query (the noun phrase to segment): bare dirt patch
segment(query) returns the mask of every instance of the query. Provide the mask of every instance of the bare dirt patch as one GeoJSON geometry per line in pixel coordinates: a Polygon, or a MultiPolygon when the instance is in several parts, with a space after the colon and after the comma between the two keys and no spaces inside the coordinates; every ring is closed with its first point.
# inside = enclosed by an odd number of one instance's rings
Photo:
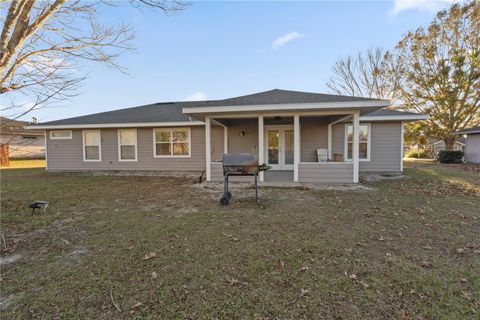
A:
{"type": "Polygon", "coordinates": [[[412,318],[435,319],[441,318],[476,319],[480,311],[479,243],[480,221],[477,178],[463,170],[432,167],[407,169],[408,179],[375,181],[350,189],[334,186],[317,189],[305,186],[292,188],[261,187],[261,205],[255,205],[253,187],[232,184],[233,199],[230,206],[224,208],[217,202],[223,190],[222,185],[199,185],[190,177],[60,175],[36,171],[10,170],[2,178],[2,226],[8,251],[2,251],[2,256],[22,255],[21,259],[2,267],[2,297],[13,297],[1,315],[6,318],[85,318],[108,319],[130,318],[193,319],[216,318],[311,319],[321,315],[326,318],[359,319],[412,318]],[[51,201],[46,214],[31,216],[23,204],[37,198],[51,201]]]}

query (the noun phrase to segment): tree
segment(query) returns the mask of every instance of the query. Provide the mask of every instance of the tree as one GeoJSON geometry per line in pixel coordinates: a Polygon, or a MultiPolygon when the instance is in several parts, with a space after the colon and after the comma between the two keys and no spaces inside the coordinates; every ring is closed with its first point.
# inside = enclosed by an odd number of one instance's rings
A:
{"type": "Polygon", "coordinates": [[[332,68],[333,74],[327,82],[327,87],[335,93],[346,95],[367,97],[391,99],[396,100],[398,93],[398,77],[394,70],[390,54],[380,47],[370,49],[365,52],[360,52],[355,56],[348,56],[337,61],[332,68]]]}
{"type": "Polygon", "coordinates": [[[415,111],[429,116],[425,127],[427,136],[438,138],[444,141],[448,150],[452,150],[455,142],[455,137],[450,133],[480,123],[480,7],[477,0],[466,4],[454,4],[447,10],[440,11],[427,29],[419,28],[414,32],[407,33],[397,45],[392,53],[394,57],[397,70],[401,78],[400,89],[400,95],[403,109],[415,111]]]}
{"type": "MultiPolygon", "coordinates": [[[[109,9],[122,4],[112,1],[48,0],[14,0],[0,2],[1,17],[0,52],[0,93],[3,105],[7,94],[10,101],[7,106],[2,106],[2,113],[8,110],[10,118],[16,119],[33,110],[76,95],[78,86],[85,76],[81,71],[83,62],[90,61],[101,63],[125,73],[125,69],[116,62],[116,58],[125,52],[133,50],[131,43],[135,36],[132,26],[121,24],[114,26],[104,26],[98,19],[99,10],[105,6],[109,9]],[[19,97],[25,96],[32,102],[26,107],[15,100],[19,97]]],[[[156,8],[166,13],[171,13],[183,9],[187,4],[180,1],[152,0],[130,0],[130,4],[136,7],[156,8]]]]}

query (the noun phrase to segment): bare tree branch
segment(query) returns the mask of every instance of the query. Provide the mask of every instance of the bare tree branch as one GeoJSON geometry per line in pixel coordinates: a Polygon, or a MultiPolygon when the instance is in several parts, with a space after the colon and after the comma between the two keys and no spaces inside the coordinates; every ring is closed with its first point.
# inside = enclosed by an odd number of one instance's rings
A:
{"type": "Polygon", "coordinates": [[[359,52],[356,57],[348,56],[337,61],[332,68],[332,75],[327,83],[327,87],[335,93],[354,96],[358,96],[390,99],[395,100],[398,96],[398,85],[399,81],[397,75],[389,70],[388,65],[391,64],[390,57],[382,48],[372,48],[364,52],[359,52]]]}
{"type": "MultiPolygon", "coordinates": [[[[100,63],[124,73],[128,70],[117,62],[117,58],[126,52],[133,52],[132,41],[135,36],[133,28],[122,23],[115,26],[106,26],[99,21],[99,9],[105,6],[113,7],[124,5],[120,2],[115,1],[47,0],[14,0],[0,2],[0,10],[7,13],[6,17],[1,19],[0,48],[0,94],[5,102],[4,95],[20,95],[32,102],[33,107],[25,109],[21,112],[16,112],[13,116],[18,118],[32,111],[69,98],[76,95],[80,84],[85,77],[82,67],[84,61],[100,63]]],[[[181,1],[153,0],[130,0],[129,5],[139,8],[157,9],[165,13],[174,13],[185,8],[189,4],[181,1]]],[[[2,104],[2,112],[6,110],[20,110],[19,104],[13,102],[9,105],[2,104]]]]}

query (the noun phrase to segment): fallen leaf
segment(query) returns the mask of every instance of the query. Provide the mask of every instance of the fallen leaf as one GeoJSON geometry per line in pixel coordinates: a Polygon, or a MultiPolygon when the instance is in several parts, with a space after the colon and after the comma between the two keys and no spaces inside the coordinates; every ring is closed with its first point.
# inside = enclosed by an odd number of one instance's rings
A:
{"type": "Polygon", "coordinates": [[[384,241],[386,240],[382,237],[384,236],[381,236],[377,239],[380,241],[384,241]]]}
{"type": "Polygon", "coordinates": [[[301,296],[304,296],[309,294],[310,292],[310,290],[308,289],[303,289],[302,287],[301,292],[301,296]]]}
{"type": "Polygon", "coordinates": [[[230,282],[228,283],[232,286],[235,286],[240,284],[240,281],[239,280],[232,277],[228,280],[230,282]]]}
{"type": "Polygon", "coordinates": [[[425,250],[432,250],[432,247],[428,245],[423,247],[425,250]]]}
{"type": "Polygon", "coordinates": [[[429,261],[425,259],[421,261],[420,265],[425,268],[430,268],[432,266],[432,262],[429,261]]]}
{"type": "Polygon", "coordinates": [[[464,298],[468,300],[471,300],[472,296],[472,293],[467,291],[461,291],[464,298]]]}
{"type": "Polygon", "coordinates": [[[146,253],[143,259],[144,260],[148,260],[153,258],[156,257],[156,253],[155,252],[151,252],[147,254],[146,253]]]}
{"type": "Polygon", "coordinates": [[[138,302],[136,303],[132,306],[132,309],[136,309],[144,305],[140,302],[138,302]]]}
{"type": "Polygon", "coordinates": [[[308,269],[308,267],[304,266],[305,267],[301,267],[299,270],[299,271],[304,272],[306,272],[308,269]]]}
{"type": "Polygon", "coordinates": [[[457,248],[456,251],[458,253],[465,253],[466,249],[465,251],[465,248],[457,248]]]}
{"type": "Polygon", "coordinates": [[[282,259],[280,262],[280,265],[283,269],[285,267],[285,263],[282,259]]]}
{"type": "Polygon", "coordinates": [[[465,278],[461,278],[461,280],[459,280],[463,283],[467,283],[469,281],[465,278]]]}
{"type": "Polygon", "coordinates": [[[154,279],[158,278],[158,273],[154,271],[151,273],[151,277],[154,279]]]}
{"type": "Polygon", "coordinates": [[[357,278],[356,274],[350,274],[349,277],[351,279],[357,279],[357,278]]]}

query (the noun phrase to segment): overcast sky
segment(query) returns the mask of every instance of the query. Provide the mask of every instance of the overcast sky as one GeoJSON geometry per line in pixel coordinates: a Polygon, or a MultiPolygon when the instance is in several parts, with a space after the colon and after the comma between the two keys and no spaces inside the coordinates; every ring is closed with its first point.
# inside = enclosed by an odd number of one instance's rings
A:
{"type": "Polygon", "coordinates": [[[449,1],[401,1],[262,2],[195,2],[184,11],[172,16],[127,7],[111,9],[100,18],[108,23],[114,23],[122,20],[135,26],[138,33],[134,43],[137,53],[127,54],[120,59],[121,64],[129,69],[130,75],[125,75],[103,66],[91,64],[87,65],[89,76],[80,89],[81,94],[70,101],[66,101],[59,107],[40,110],[25,116],[26,121],[35,115],[40,122],[163,101],[213,99],[225,98],[277,88],[313,92],[328,92],[326,84],[332,64],[340,57],[376,46],[390,48],[396,44],[403,34],[420,26],[428,25],[438,10],[447,6],[449,1]]]}

